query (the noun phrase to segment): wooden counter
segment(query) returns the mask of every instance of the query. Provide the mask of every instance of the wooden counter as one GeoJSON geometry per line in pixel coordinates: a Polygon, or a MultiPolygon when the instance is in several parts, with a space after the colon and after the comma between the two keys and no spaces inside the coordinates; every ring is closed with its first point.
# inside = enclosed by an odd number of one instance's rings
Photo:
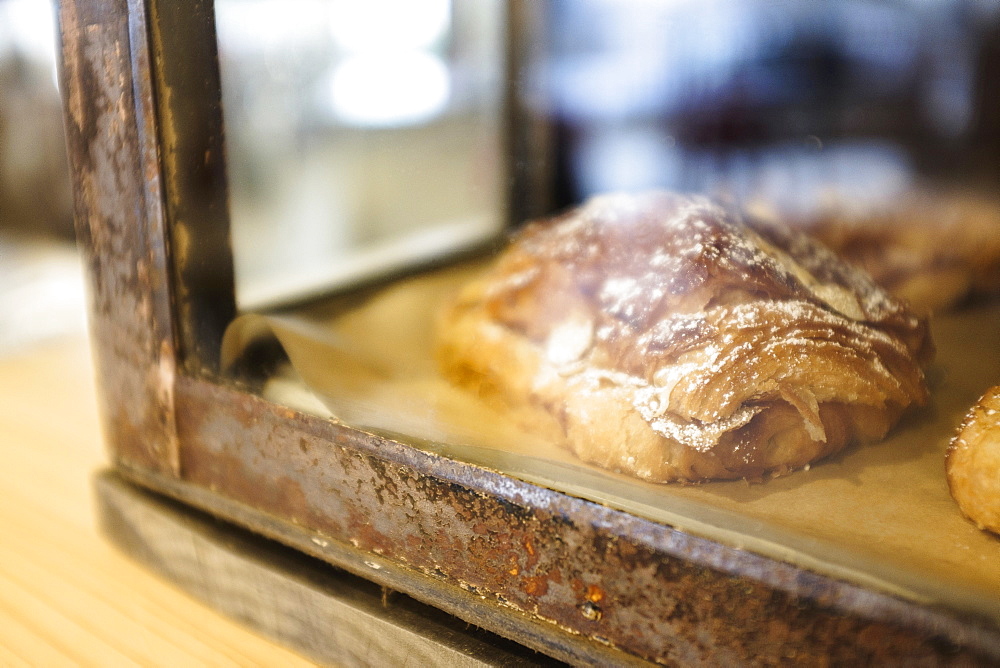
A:
{"type": "Polygon", "coordinates": [[[0,665],[191,666],[312,665],[302,658],[259,637],[193,599],[124,556],[97,533],[91,477],[104,463],[89,351],[86,341],[76,336],[0,358],[0,493],[4,497],[0,507],[0,665]]]}

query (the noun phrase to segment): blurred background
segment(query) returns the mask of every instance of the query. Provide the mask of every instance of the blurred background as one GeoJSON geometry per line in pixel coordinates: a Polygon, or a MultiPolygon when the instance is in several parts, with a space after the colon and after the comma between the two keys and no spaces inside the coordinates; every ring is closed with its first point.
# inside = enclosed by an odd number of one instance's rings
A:
{"type": "Polygon", "coordinates": [[[238,299],[244,308],[279,299],[283,294],[337,284],[489,238],[503,228],[507,190],[505,107],[507,17],[505,0],[262,0],[216,0],[232,226],[238,299]]]}
{"type": "Polygon", "coordinates": [[[282,293],[335,283],[415,257],[432,255],[495,235],[523,214],[540,215],[572,205],[595,193],[656,187],[724,194],[734,198],[780,200],[783,209],[808,208],[832,188],[852,202],[890,201],[919,182],[943,181],[997,192],[1000,174],[1000,5],[994,0],[560,0],[511,1],[493,0],[217,0],[238,296],[244,308],[281,297],[282,293]]]}
{"type": "Polygon", "coordinates": [[[994,180],[1000,169],[1000,103],[996,89],[1000,74],[1000,3],[984,0],[840,0],[822,3],[781,0],[582,0],[549,0],[544,50],[530,71],[557,129],[560,152],[559,178],[564,200],[573,200],[604,189],[666,186],[683,190],[707,190],[723,183],[738,193],[768,189],[798,190],[809,179],[866,181],[879,172],[965,179],[985,177],[994,180]]]}
{"type": "Polygon", "coordinates": [[[65,150],[61,104],[56,83],[54,7],[48,2],[40,0],[0,0],[0,356],[19,351],[34,343],[67,333],[84,332],[84,290],[74,245],[71,190],[65,150]]]}
{"type": "MultiPolygon", "coordinates": [[[[383,0],[216,0],[238,299],[244,308],[481,242],[520,222],[517,213],[544,214],[603,191],[654,187],[780,198],[808,206],[820,189],[835,186],[859,198],[893,196],[919,179],[948,180],[995,192],[1000,181],[1000,2],[992,0],[838,0],[824,3],[782,0],[383,0]],[[530,211],[513,203],[528,190],[537,190],[530,211]]],[[[53,7],[46,0],[0,0],[0,349],[78,327],[83,298],[72,248],[71,198],[55,72],[53,7]]]]}

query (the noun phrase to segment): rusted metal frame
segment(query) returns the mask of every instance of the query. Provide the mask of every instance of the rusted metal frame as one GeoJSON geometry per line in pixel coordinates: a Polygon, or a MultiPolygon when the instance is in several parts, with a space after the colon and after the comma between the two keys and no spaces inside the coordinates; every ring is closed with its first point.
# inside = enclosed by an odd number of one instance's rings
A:
{"type": "Polygon", "coordinates": [[[558,664],[547,656],[468,624],[439,610],[393,592],[289,548],[246,531],[128,482],[116,471],[103,471],[93,479],[98,524],[106,537],[141,564],[258,633],[282,643],[323,665],[385,665],[543,668],[558,664]]]}
{"type": "Polygon", "coordinates": [[[620,652],[615,660],[640,659],[684,664],[707,658],[727,664],[780,660],[882,663],[886,661],[1000,661],[1000,632],[989,622],[965,619],[676,530],[648,520],[277,406],[251,394],[182,376],[178,384],[178,429],[184,444],[184,482],[174,483],[134,470],[133,476],[185,501],[558,658],[585,663],[606,663],[610,647],[620,652]]]}
{"type": "Polygon", "coordinates": [[[308,528],[293,524],[239,502],[218,496],[200,486],[146,471],[124,468],[116,471],[128,480],[197,508],[325,562],[395,592],[400,592],[464,621],[559,660],[581,665],[646,665],[650,663],[607,645],[554,626],[547,621],[498,604],[475,590],[454,585],[408,568],[391,559],[359,549],[308,528]]]}
{"type": "Polygon", "coordinates": [[[161,204],[162,184],[153,111],[142,3],[125,0],[60,0],[57,11],[61,37],[59,63],[68,151],[74,186],[74,216],[89,286],[89,318],[106,440],[114,460],[131,466],[177,475],[180,462],[173,407],[176,366],[173,311],[171,306],[166,225],[161,204]]]}
{"type": "Polygon", "coordinates": [[[170,243],[174,308],[177,329],[179,362],[184,373],[209,377],[217,374],[223,333],[235,314],[234,262],[231,247],[219,60],[215,26],[214,3],[210,0],[146,0],[150,37],[150,66],[156,128],[158,132],[164,202],[170,243]]]}

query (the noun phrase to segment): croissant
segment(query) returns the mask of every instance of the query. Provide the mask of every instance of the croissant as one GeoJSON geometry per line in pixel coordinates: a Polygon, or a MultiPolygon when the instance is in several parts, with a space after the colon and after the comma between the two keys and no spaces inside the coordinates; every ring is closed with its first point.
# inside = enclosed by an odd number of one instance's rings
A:
{"type": "Polygon", "coordinates": [[[810,212],[790,211],[778,214],[779,206],[760,201],[749,204],[763,215],[780,215],[792,225],[802,228],[841,257],[865,270],[876,283],[898,298],[905,299],[917,310],[927,312],[954,310],[970,298],[1000,296],[1000,201],[994,196],[926,184],[909,189],[886,201],[860,203],[834,192],[824,194],[810,212]]]}
{"type": "Polygon", "coordinates": [[[799,232],[745,217],[706,198],[656,191],[598,196],[566,214],[527,224],[484,272],[463,288],[442,310],[437,329],[437,357],[445,376],[508,412],[521,426],[559,442],[586,462],[653,481],[759,478],[799,468],[855,443],[881,439],[909,405],[925,403],[928,393],[921,365],[934,354],[927,323],[860,273],[799,232]]]}
{"type": "Polygon", "coordinates": [[[946,473],[950,492],[962,512],[980,528],[1000,534],[1000,385],[987,391],[969,411],[959,429],[949,445],[946,455],[946,473]]]}

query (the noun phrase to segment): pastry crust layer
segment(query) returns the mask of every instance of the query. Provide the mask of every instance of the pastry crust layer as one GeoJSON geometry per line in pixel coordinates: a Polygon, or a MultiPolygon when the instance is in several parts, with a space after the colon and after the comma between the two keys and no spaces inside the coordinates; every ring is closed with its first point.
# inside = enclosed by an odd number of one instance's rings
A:
{"type": "Polygon", "coordinates": [[[926,401],[927,391],[920,363],[933,354],[926,323],[851,267],[803,235],[763,222],[747,220],[707,199],[660,192],[601,196],[560,217],[527,225],[484,274],[466,286],[441,315],[437,354],[447,376],[509,410],[522,425],[559,441],[587,462],[655,481],[753,478],[801,467],[855,442],[880,439],[909,405],[926,401]]]}
{"type": "Polygon", "coordinates": [[[987,391],[971,409],[949,446],[946,456],[946,471],[950,492],[964,514],[980,528],[1000,534],[1000,385],[987,391]]]}
{"type": "Polygon", "coordinates": [[[856,201],[836,192],[827,193],[809,212],[778,212],[782,207],[760,200],[750,205],[764,216],[778,217],[805,231],[849,262],[862,268],[881,286],[896,297],[907,300],[919,312],[936,312],[955,308],[968,298],[1000,295],[1000,201],[995,197],[968,191],[923,185],[903,192],[896,197],[877,202],[856,201]]]}

